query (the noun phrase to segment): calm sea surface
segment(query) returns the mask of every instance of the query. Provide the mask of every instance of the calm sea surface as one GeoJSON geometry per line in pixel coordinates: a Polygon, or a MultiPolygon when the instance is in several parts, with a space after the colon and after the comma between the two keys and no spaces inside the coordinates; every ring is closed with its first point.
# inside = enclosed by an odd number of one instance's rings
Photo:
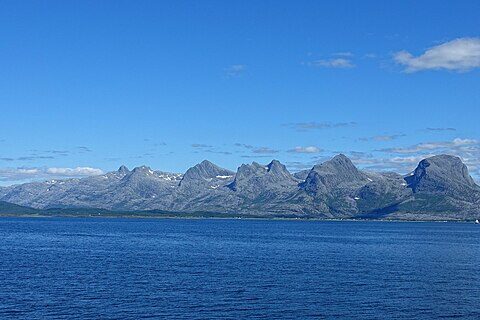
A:
{"type": "Polygon", "coordinates": [[[332,222],[302,221],[135,219],[0,218],[0,319],[72,318],[125,319],[152,318],[191,319],[293,318],[302,319],[359,318],[374,319],[454,317],[480,319],[480,225],[461,223],[332,222]]]}

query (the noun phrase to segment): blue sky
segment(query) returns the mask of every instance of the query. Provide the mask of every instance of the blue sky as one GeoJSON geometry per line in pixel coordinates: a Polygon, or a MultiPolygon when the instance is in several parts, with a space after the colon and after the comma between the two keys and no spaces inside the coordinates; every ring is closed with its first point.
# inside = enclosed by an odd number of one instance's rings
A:
{"type": "Polygon", "coordinates": [[[477,179],[480,175],[480,30],[478,22],[480,2],[476,1],[287,1],[4,1],[0,1],[0,184],[73,176],[82,176],[113,170],[122,164],[132,167],[144,164],[160,170],[182,172],[205,158],[234,171],[241,163],[257,162],[266,163],[275,157],[294,171],[307,168],[340,152],[349,156],[362,168],[409,172],[423,156],[440,153],[449,153],[461,156],[477,179]]]}

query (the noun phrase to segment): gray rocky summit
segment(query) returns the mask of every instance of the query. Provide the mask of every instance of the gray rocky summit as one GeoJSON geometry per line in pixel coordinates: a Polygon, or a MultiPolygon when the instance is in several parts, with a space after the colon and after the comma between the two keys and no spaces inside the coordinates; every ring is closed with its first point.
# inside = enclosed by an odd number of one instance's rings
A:
{"type": "Polygon", "coordinates": [[[461,196],[466,190],[468,194],[469,189],[478,191],[479,187],[469,174],[466,166],[459,157],[444,155],[438,155],[422,160],[411,176],[405,177],[409,187],[416,193],[421,192],[426,192],[434,194],[445,194],[461,196]]]}
{"type": "Polygon", "coordinates": [[[315,195],[319,194],[326,194],[338,190],[346,191],[347,190],[352,190],[364,185],[369,181],[367,175],[356,168],[349,158],[342,154],[336,156],[332,159],[321,164],[314,166],[307,176],[302,186],[304,190],[315,195]]]}
{"type": "Polygon", "coordinates": [[[405,176],[395,173],[360,171],[347,156],[341,154],[325,162],[316,165],[310,170],[291,174],[283,164],[276,160],[264,165],[255,162],[241,165],[236,172],[224,169],[206,160],[187,170],[185,174],[156,171],[146,166],[137,167],[131,170],[124,166],[115,171],[101,175],[79,179],[55,180],[22,184],[0,189],[0,201],[12,204],[40,209],[59,208],[82,208],[133,211],[156,210],[174,212],[210,212],[215,213],[272,216],[287,216],[329,218],[442,219],[471,219],[480,217],[480,188],[469,175],[467,168],[457,156],[439,155],[422,160],[412,174],[405,176]]]}
{"type": "Polygon", "coordinates": [[[180,186],[191,186],[192,184],[196,184],[212,186],[218,186],[222,185],[227,181],[231,181],[234,176],[234,172],[226,169],[221,168],[207,160],[205,160],[191,168],[188,169],[183,176],[182,180],[180,182],[180,186]]]}
{"type": "Polygon", "coordinates": [[[276,160],[274,160],[267,165],[261,165],[255,162],[249,165],[243,165],[239,167],[234,180],[229,186],[230,189],[234,191],[240,192],[248,196],[251,194],[257,194],[269,190],[287,188],[298,185],[298,180],[292,176],[283,164],[276,160]]]}

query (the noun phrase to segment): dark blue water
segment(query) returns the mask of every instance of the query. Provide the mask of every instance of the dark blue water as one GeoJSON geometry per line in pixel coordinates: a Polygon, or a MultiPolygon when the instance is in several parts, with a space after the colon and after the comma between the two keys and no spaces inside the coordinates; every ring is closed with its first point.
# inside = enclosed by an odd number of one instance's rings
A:
{"type": "Polygon", "coordinates": [[[480,318],[480,227],[473,224],[451,223],[326,222],[306,221],[98,219],[30,219],[0,218],[0,318],[94,318],[115,319],[124,318],[221,319],[260,318],[390,318],[432,318],[447,317],[480,318]]]}

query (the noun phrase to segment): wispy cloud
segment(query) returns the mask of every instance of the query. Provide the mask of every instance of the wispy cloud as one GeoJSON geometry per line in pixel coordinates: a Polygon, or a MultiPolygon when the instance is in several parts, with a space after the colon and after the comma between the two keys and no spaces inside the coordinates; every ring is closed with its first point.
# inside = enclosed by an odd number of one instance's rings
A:
{"type": "Polygon", "coordinates": [[[63,167],[19,167],[17,168],[0,168],[0,181],[5,182],[17,183],[22,182],[54,179],[63,178],[78,178],[103,174],[101,169],[90,167],[77,167],[73,168],[63,167]]]}
{"type": "Polygon", "coordinates": [[[85,146],[79,146],[75,148],[81,153],[84,153],[91,152],[93,151],[89,148],[85,146]]]}
{"type": "Polygon", "coordinates": [[[243,64],[235,64],[228,67],[224,70],[227,77],[237,77],[243,74],[247,68],[247,66],[243,64]]]}
{"type": "Polygon", "coordinates": [[[195,143],[191,144],[191,147],[196,148],[212,148],[213,146],[211,145],[199,143],[195,143]]]}
{"type": "Polygon", "coordinates": [[[449,152],[459,152],[471,150],[478,148],[478,141],[473,139],[465,139],[457,138],[451,141],[445,141],[431,142],[419,143],[408,147],[404,147],[388,148],[377,150],[382,152],[402,154],[416,153],[430,151],[438,151],[443,150],[449,152]]]}
{"type": "Polygon", "coordinates": [[[309,62],[308,65],[313,67],[330,68],[334,68],[345,69],[354,68],[355,66],[351,59],[345,58],[340,58],[336,57],[338,58],[322,59],[321,59],[309,62]]]}
{"type": "Polygon", "coordinates": [[[416,57],[404,50],[394,54],[394,59],[396,63],[405,67],[404,71],[408,73],[412,73],[424,70],[441,70],[441,69],[461,72],[465,72],[480,67],[480,38],[460,38],[429,48],[422,54],[416,57]]]}
{"type": "Polygon", "coordinates": [[[240,147],[248,149],[252,149],[255,147],[253,146],[248,144],[238,143],[233,144],[237,147],[240,147]]]}
{"type": "Polygon", "coordinates": [[[442,154],[448,154],[460,157],[467,166],[471,175],[480,183],[480,141],[473,139],[461,138],[457,138],[450,141],[444,141],[424,142],[405,147],[388,148],[370,151],[325,151],[320,155],[311,157],[311,160],[303,161],[295,161],[287,162],[287,167],[293,170],[298,170],[309,169],[315,164],[324,162],[336,154],[343,153],[347,155],[352,161],[356,165],[360,168],[367,170],[382,171],[390,171],[402,174],[406,174],[414,170],[420,161],[431,156],[442,154]]]}
{"type": "Polygon", "coordinates": [[[19,157],[1,157],[0,160],[3,161],[9,162],[18,161],[29,161],[42,160],[46,160],[55,159],[55,157],[53,156],[23,156],[19,157]]]}
{"type": "MultiPolygon", "coordinates": [[[[404,157],[400,156],[388,157],[376,157],[368,152],[349,151],[351,152],[337,152],[346,154],[352,161],[355,165],[362,169],[380,171],[390,171],[404,174],[412,171],[425,156],[408,156],[404,157]]],[[[312,168],[315,165],[329,160],[334,154],[327,156],[323,156],[317,157],[313,160],[304,162],[299,161],[289,162],[286,163],[287,167],[295,171],[303,170],[312,168]]]]}
{"type": "Polygon", "coordinates": [[[378,157],[358,156],[352,158],[352,162],[358,166],[364,169],[370,170],[385,171],[390,171],[402,174],[404,174],[412,171],[418,164],[422,159],[435,155],[433,154],[425,154],[423,155],[394,156],[392,157],[378,157]]]}
{"type": "Polygon", "coordinates": [[[253,159],[266,158],[270,158],[271,160],[271,156],[269,155],[255,154],[257,155],[254,154],[250,155],[243,155],[239,156],[242,158],[253,159]]]}
{"type": "Polygon", "coordinates": [[[312,146],[307,146],[305,147],[299,146],[296,147],[290,150],[288,150],[288,152],[293,153],[300,153],[313,154],[322,152],[322,149],[318,148],[320,147],[312,146]]]}
{"type": "Polygon", "coordinates": [[[194,153],[208,153],[217,154],[230,155],[233,153],[232,152],[224,150],[219,150],[219,148],[215,147],[216,146],[200,143],[195,143],[190,146],[198,151],[194,151],[194,153]]]}
{"type": "Polygon", "coordinates": [[[390,135],[376,135],[378,136],[360,138],[359,140],[362,141],[376,141],[380,142],[385,141],[390,141],[395,140],[402,137],[407,136],[404,134],[394,134],[390,135]]]}
{"type": "Polygon", "coordinates": [[[291,123],[283,124],[283,126],[286,126],[294,129],[297,131],[302,131],[317,130],[324,129],[339,128],[355,126],[358,123],[354,122],[299,122],[295,123],[291,123]]]}
{"type": "Polygon", "coordinates": [[[363,57],[367,59],[374,59],[378,57],[378,55],[374,53],[365,53],[363,57]]]}
{"type": "Polygon", "coordinates": [[[144,138],[143,141],[146,142],[152,142],[152,145],[155,146],[163,146],[168,145],[163,141],[156,141],[153,139],[148,138],[144,138]]]}
{"type": "Polygon", "coordinates": [[[78,167],[74,168],[56,167],[51,167],[53,168],[48,168],[44,171],[48,174],[59,176],[88,176],[99,175],[103,173],[101,169],[89,167],[78,167]]]}
{"type": "Polygon", "coordinates": [[[92,150],[85,146],[78,146],[68,150],[55,149],[47,150],[39,150],[35,149],[29,151],[27,155],[18,156],[12,157],[0,157],[0,161],[11,162],[29,162],[43,160],[51,160],[60,158],[70,156],[74,154],[81,154],[89,152],[92,152],[92,150]]]}
{"type": "Polygon", "coordinates": [[[425,129],[428,131],[435,132],[437,132],[452,131],[456,131],[456,129],[451,127],[430,127],[425,129]]]}
{"type": "Polygon", "coordinates": [[[212,150],[208,149],[210,150],[205,150],[206,153],[219,154],[227,155],[231,155],[233,153],[229,151],[216,150],[212,150]]]}
{"type": "Polygon", "coordinates": [[[333,54],[333,56],[348,57],[352,57],[355,55],[351,52],[347,51],[343,52],[337,52],[333,54]]]}
{"type": "Polygon", "coordinates": [[[412,169],[414,164],[427,157],[440,154],[449,154],[459,156],[468,167],[472,175],[478,179],[480,178],[480,141],[473,139],[467,139],[457,138],[450,141],[442,141],[424,142],[405,147],[388,148],[376,150],[388,156],[381,156],[379,161],[373,162],[369,165],[373,168],[386,167],[398,170],[404,168],[412,169]]]}
{"type": "MultiPolygon", "coordinates": [[[[405,174],[413,171],[421,160],[439,154],[437,153],[427,153],[419,155],[407,155],[388,157],[363,158],[353,159],[352,160],[355,164],[364,169],[379,171],[390,171],[402,174],[405,174]]],[[[467,154],[453,154],[460,157],[467,166],[470,174],[476,181],[480,181],[480,161],[478,157],[472,157],[467,154]]]]}
{"type": "Polygon", "coordinates": [[[252,149],[252,152],[256,154],[274,154],[279,152],[280,151],[269,147],[256,147],[252,149]]]}
{"type": "Polygon", "coordinates": [[[235,143],[234,145],[237,147],[243,148],[254,154],[258,155],[259,154],[274,154],[279,152],[279,150],[270,147],[262,146],[255,146],[247,144],[241,143],[235,143]]]}

